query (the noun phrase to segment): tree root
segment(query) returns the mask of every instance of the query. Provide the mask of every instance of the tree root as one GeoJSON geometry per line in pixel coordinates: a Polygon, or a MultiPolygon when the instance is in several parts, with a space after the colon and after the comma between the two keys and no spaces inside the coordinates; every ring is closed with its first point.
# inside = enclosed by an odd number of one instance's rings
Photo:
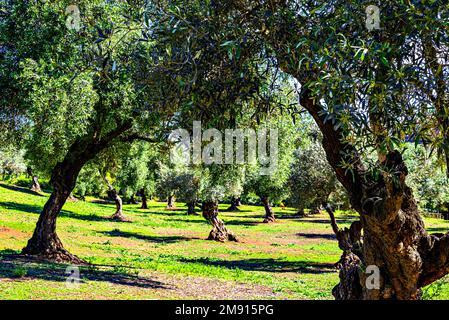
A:
{"type": "Polygon", "coordinates": [[[263,223],[272,223],[276,222],[276,220],[274,216],[267,216],[269,217],[265,217],[265,220],[264,218],[263,223]]]}
{"type": "Polygon", "coordinates": [[[60,248],[56,248],[48,249],[43,252],[37,252],[26,247],[22,250],[21,255],[32,258],[44,260],[50,262],[62,263],[66,264],[79,265],[89,265],[89,263],[85,261],[73,254],[72,254],[62,247],[60,248]]]}
{"type": "Polygon", "coordinates": [[[121,213],[116,213],[110,217],[110,219],[118,222],[132,222],[131,220],[126,217],[126,216],[121,213]]]}

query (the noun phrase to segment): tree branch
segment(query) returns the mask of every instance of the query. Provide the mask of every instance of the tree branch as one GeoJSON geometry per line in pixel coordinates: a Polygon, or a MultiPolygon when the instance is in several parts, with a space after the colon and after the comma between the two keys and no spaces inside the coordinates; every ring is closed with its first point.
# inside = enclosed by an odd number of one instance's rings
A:
{"type": "Polygon", "coordinates": [[[125,136],[122,139],[121,137],[121,141],[126,142],[131,142],[137,140],[144,141],[150,143],[156,143],[160,142],[160,141],[152,137],[145,136],[137,134],[132,134],[125,136]]]}

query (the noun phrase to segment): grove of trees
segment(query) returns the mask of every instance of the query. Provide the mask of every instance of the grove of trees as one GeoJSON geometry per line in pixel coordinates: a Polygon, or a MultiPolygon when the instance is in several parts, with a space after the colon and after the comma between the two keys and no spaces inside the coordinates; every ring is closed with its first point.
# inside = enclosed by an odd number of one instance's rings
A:
{"type": "MultiPolygon", "coordinates": [[[[0,6],[0,175],[5,180],[28,174],[29,184],[50,192],[50,197],[42,209],[33,234],[21,253],[60,262],[84,263],[81,259],[66,250],[56,231],[57,218],[68,198],[107,195],[116,202],[117,210],[110,215],[117,221],[133,221],[122,213],[123,202],[140,200],[145,211],[151,198],[167,201],[167,209],[175,208],[175,200],[186,203],[185,214],[195,214],[198,209],[213,228],[208,238],[217,241],[239,241],[239,235],[232,232],[219,217],[218,203],[225,201],[231,204],[230,210],[238,209],[239,199],[249,195],[257,197],[265,210],[264,222],[276,222],[271,206],[284,202],[295,207],[301,217],[307,208],[313,213],[326,208],[343,254],[339,262],[340,282],[333,292],[336,299],[420,299],[422,288],[449,274],[449,234],[428,234],[421,214],[425,211],[448,212],[449,144],[449,64],[448,3],[439,0],[411,1],[231,0],[227,1],[193,0],[127,0],[121,1],[79,0],[80,16],[68,17],[66,13],[67,1],[16,1],[2,0],[0,6]],[[183,127],[191,132],[193,121],[201,121],[203,130],[250,129],[275,128],[279,130],[276,170],[272,174],[260,175],[260,163],[247,161],[231,165],[220,163],[174,163],[168,154],[174,143],[169,141],[170,132],[183,127]],[[339,230],[332,212],[337,205],[350,206],[360,217],[348,228],[339,230]],[[380,28],[367,28],[366,7],[373,4],[380,8],[380,28]],[[380,271],[379,288],[367,288],[365,269],[376,265],[380,271]],[[67,18],[79,19],[79,28],[69,28],[67,18]]],[[[223,156],[215,150],[210,158],[223,156]]],[[[203,147],[212,141],[200,141],[203,147]]]]}

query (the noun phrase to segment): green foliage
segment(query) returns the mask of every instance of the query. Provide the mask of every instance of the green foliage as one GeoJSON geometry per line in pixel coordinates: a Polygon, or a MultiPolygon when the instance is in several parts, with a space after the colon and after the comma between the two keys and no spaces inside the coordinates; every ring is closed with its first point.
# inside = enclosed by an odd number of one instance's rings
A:
{"type": "Polygon", "coordinates": [[[22,278],[26,276],[28,273],[28,269],[22,266],[19,266],[13,269],[13,273],[14,277],[18,278],[22,278]]]}
{"type": "Polygon", "coordinates": [[[430,155],[422,145],[415,146],[410,143],[406,145],[407,148],[404,154],[409,172],[407,179],[407,183],[412,189],[419,206],[422,210],[445,212],[449,210],[449,182],[445,172],[441,168],[440,160],[438,158],[435,154],[430,155]]]}
{"type": "Polygon", "coordinates": [[[278,129],[278,152],[275,156],[277,159],[275,170],[266,175],[261,174],[262,165],[259,162],[255,164],[248,164],[247,168],[247,172],[245,180],[245,188],[246,192],[253,193],[261,198],[266,197],[274,202],[282,200],[289,196],[289,190],[287,186],[287,181],[290,173],[291,165],[293,158],[293,153],[298,143],[298,140],[301,133],[296,128],[290,115],[274,115],[268,118],[256,129],[260,130],[264,127],[278,129]]]}
{"type": "Polygon", "coordinates": [[[288,182],[291,192],[289,203],[303,213],[305,208],[316,209],[325,204],[329,203],[331,194],[340,191],[334,198],[335,204],[340,205],[345,203],[345,193],[337,180],[335,174],[326,159],[325,153],[318,139],[318,133],[316,132],[308,139],[304,139],[300,148],[295,151],[295,159],[292,165],[291,174],[288,182]]]}
{"type": "Polygon", "coordinates": [[[131,145],[128,152],[120,160],[120,169],[117,175],[117,182],[121,191],[128,198],[139,192],[143,189],[148,197],[155,193],[156,189],[157,169],[158,171],[157,161],[159,154],[157,146],[143,142],[136,142],[131,145]]]}
{"type": "Polygon", "coordinates": [[[4,180],[7,179],[18,178],[20,175],[25,173],[27,168],[24,158],[24,150],[17,150],[13,148],[9,148],[4,150],[0,150],[0,174],[4,180]]]}
{"type": "Polygon", "coordinates": [[[79,196],[79,197],[83,198],[88,195],[102,196],[106,193],[107,189],[104,184],[103,177],[100,175],[97,164],[93,163],[87,163],[83,168],[80,173],[79,177],[78,177],[76,186],[73,192],[75,196],[79,196]]]}

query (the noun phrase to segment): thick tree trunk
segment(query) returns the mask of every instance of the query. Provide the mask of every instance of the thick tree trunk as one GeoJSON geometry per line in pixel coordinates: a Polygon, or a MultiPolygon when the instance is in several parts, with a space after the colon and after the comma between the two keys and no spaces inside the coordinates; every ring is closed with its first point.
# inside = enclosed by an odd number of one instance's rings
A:
{"type": "Polygon", "coordinates": [[[232,212],[239,211],[238,205],[239,206],[241,205],[240,200],[240,198],[236,197],[232,197],[231,202],[231,203],[230,207],[226,210],[232,212]]]}
{"type": "Polygon", "coordinates": [[[208,237],[208,240],[213,240],[221,242],[234,241],[238,242],[237,237],[229,230],[225,226],[222,220],[218,218],[218,203],[213,201],[207,201],[209,202],[204,202],[202,206],[203,216],[213,227],[208,237]]]}
{"type": "Polygon", "coordinates": [[[269,197],[262,197],[261,200],[265,210],[265,218],[263,222],[266,223],[271,223],[276,221],[272,208],[270,205],[268,198],[269,197]]]}
{"type": "Polygon", "coordinates": [[[76,182],[77,177],[82,167],[89,159],[89,153],[86,153],[85,157],[76,157],[79,145],[75,144],[62,162],[57,164],[53,170],[50,182],[53,187],[53,191],[43,209],[40,215],[32,237],[28,242],[27,246],[22,251],[23,254],[35,255],[47,259],[58,262],[83,263],[80,259],[74,256],[64,249],[62,244],[56,233],[56,220],[58,215],[74,187],[76,182]]]}
{"type": "Polygon", "coordinates": [[[148,209],[147,198],[146,194],[145,189],[142,188],[140,193],[141,193],[142,204],[141,209],[148,209]]]}
{"type": "Polygon", "coordinates": [[[174,197],[175,196],[171,195],[168,197],[166,209],[170,210],[176,208],[175,206],[174,197]]]}
{"type": "Polygon", "coordinates": [[[236,205],[237,207],[242,206],[241,199],[241,197],[237,197],[236,200],[236,205]]]}
{"type": "Polygon", "coordinates": [[[296,214],[297,216],[301,217],[305,217],[306,215],[303,207],[299,208],[296,214]]]}
{"type": "Polygon", "coordinates": [[[196,214],[195,207],[196,206],[195,202],[189,202],[188,204],[187,202],[188,211],[187,209],[187,214],[190,215],[194,215],[196,214]]]}
{"type": "Polygon", "coordinates": [[[333,288],[332,293],[337,300],[359,300],[363,298],[363,288],[360,282],[360,270],[363,258],[361,236],[362,227],[360,221],[356,221],[351,224],[350,228],[339,229],[336,222],[333,210],[328,205],[326,209],[331,219],[331,226],[337,238],[339,247],[343,252],[340,260],[335,264],[339,272],[340,283],[333,288]]]}
{"type": "Polygon", "coordinates": [[[63,206],[69,194],[69,190],[59,189],[54,191],[45,205],[36,225],[36,227],[32,237],[28,242],[27,246],[21,251],[24,254],[34,255],[57,262],[83,263],[80,259],[74,256],[64,249],[62,244],[56,233],[56,218],[63,206]]]}
{"type": "Polygon", "coordinates": [[[405,183],[407,169],[399,152],[393,150],[387,154],[384,162],[380,163],[383,173],[376,179],[365,168],[354,147],[341,141],[342,133],[334,128],[330,122],[324,122],[315,101],[306,95],[310,92],[306,89],[300,103],[313,115],[323,135],[323,144],[329,163],[334,169],[339,180],[348,192],[352,206],[360,215],[360,221],[363,232],[363,249],[359,256],[353,249],[344,249],[344,263],[340,263],[340,287],[334,291],[336,298],[347,299],[351,298],[372,299],[418,299],[420,295],[420,288],[443,276],[449,272],[449,234],[439,238],[428,235],[412,194],[411,190],[405,183]],[[368,284],[369,275],[361,271],[370,267],[379,271],[376,282],[379,285],[374,288],[368,284]],[[342,162],[353,163],[351,173],[339,166],[342,162]],[[359,270],[356,277],[355,269],[359,270]],[[360,291],[361,295],[353,294],[360,291]]]}

